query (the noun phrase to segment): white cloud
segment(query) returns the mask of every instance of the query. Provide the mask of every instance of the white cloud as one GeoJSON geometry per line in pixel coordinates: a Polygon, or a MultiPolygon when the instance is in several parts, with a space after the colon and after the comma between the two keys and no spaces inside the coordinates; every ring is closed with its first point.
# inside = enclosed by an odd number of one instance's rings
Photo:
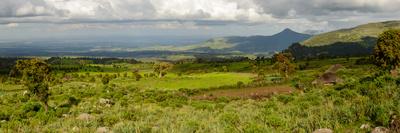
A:
{"type": "Polygon", "coordinates": [[[17,23],[8,23],[10,24],[6,24],[5,26],[11,28],[18,27],[20,25],[17,23]]]}

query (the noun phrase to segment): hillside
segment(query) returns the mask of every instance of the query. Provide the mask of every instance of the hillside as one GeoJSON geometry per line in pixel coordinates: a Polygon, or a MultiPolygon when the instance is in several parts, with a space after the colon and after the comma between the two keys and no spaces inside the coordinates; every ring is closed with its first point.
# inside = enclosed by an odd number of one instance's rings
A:
{"type": "Polygon", "coordinates": [[[250,36],[248,37],[234,36],[218,38],[211,39],[201,44],[196,46],[188,50],[195,51],[204,51],[208,50],[208,52],[214,50],[221,51],[237,51],[247,53],[269,52],[280,51],[285,49],[293,43],[302,41],[311,37],[311,35],[299,33],[294,31],[290,29],[286,29],[281,32],[271,36],[250,36]]]}
{"type": "Polygon", "coordinates": [[[371,23],[362,25],[352,28],[347,29],[343,29],[322,34],[314,36],[309,39],[299,43],[294,44],[288,48],[297,58],[312,58],[324,56],[332,57],[333,56],[355,56],[366,55],[371,53],[376,42],[377,37],[385,30],[394,29],[400,28],[400,21],[386,21],[388,22],[371,23]]]}
{"type": "Polygon", "coordinates": [[[388,22],[372,23],[361,25],[353,28],[347,29],[343,29],[326,33],[314,36],[309,39],[302,42],[301,43],[302,45],[309,46],[320,46],[329,45],[340,42],[344,43],[357,42],[363,41],[363,38],[367,38],[368,37],[373,38],[377,38],[379,34],[386,30],[400,28],[400,21],[386,21],[388,22]]]}

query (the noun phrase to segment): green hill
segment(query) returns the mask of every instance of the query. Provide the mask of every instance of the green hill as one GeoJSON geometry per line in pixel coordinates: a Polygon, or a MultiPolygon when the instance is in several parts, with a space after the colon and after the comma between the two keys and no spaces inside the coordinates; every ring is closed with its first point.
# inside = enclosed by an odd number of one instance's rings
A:
{"type": "Polygon", "coordinates": [[[385,21],[387,22],[371,23],[367,24],[348,29],[343,29],[322,34],[314,36],[309,39],[299,43],[296,43],[290,46],[287,51],[291,52],[295,57],[299,59],[310,58],[333,57],[354,56],[362,56],[371,54],[376,43],[378,36],[383,32],[390,29],[400,29],[400,21],[385,21]]]}
{"type": "Polygon", "coordinates": [[[320,46],[329,45],[340,42],[344,43],[357,42],[363,41],[363,38],[369,37],[372,38],[377,38],[379,34],[386,30],[400,28],[400,21],[386,21],[388,22],[372,23],[358,26],[353,28],[347,29],[343,29],[326,33],[314,36],[309,39],[302,42],[301,43],[302,45],[309,46],[320,46]]]}

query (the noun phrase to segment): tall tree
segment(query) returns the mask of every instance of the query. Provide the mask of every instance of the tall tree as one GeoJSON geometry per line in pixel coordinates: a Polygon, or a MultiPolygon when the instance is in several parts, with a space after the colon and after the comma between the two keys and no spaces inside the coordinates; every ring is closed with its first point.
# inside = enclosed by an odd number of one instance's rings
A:
{"type": "Polygon", "coordinates": [[[153,66],[154,73],[156,73],[157,74],[159,78],[161,78],[165,76],[169,70],[173,68],[173,64],[164,62],[160,62],[162,63],[158,63],[153,66]]]}
{"type": "Polygon", "coordinates": [[[279,54],[275,54],[273,58],[274,62],[275,62],[274,67],[280,74],[286,78],[288,78],[290,74],[294,72],[295,70],[295,65],[292,63],[293,59],[292,55],[289,53],[277,53],[279,54]]]}
{"type": "Polygon", "coordinates": [[[399,67],[400,63],[400,30],[389,30],[384,32],[378,37],[377,43],[374,49],[373,58],[376,65],[387,70],[391,70],[396,69],[399,67]]]}
{"type": "Polygon", "coordinates": [[[47,112],[48,108],[48,103],[49,91],[48,82],[50,78],[50,67],[45,61],[37,59],[32,59],[28,60],[18,60],[16,64],[14,69],[18,72],[18,74],[22,75],[22,79],[25,85],[26,86],[27,86],[30,93],[35,95],[43,104],[46,112],[47,112]]]}

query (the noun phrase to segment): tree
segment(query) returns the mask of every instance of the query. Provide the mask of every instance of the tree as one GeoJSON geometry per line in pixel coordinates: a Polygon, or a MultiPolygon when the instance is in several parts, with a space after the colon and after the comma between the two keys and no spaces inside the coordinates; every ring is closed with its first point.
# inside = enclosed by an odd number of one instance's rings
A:
{"type": "Polygon", "coordinates": [[[293,73],[295,69],[295,65],[293,64],[292,63],[293,58],[291,54],[289,53],[279,53],[274,55],[273,59],[275,63],[274,66],[275,70],[276,68],[280,74],[286,78],[290,77],[289,76],[289,74],[293,73]]]}
{"type": "Polygon", "coordinates": [[[161,78],[165,76],[169,70],[173,68],[173,64],[164,62],[160,62],[162,63],[158,63],[153,66],[154,73],[156,73],[157,74],[159,78],[161,78]]]}
{"type": "Polygon", "coordinates": [[[374,62],[377,66],[382,68],[386,70],[393,70],[398,68],[400,64],[400,30],[390,30],[383,32],[378,38],[376,46],[375,46],[372,58],[373,58],[374,62]]]}
{"type": "Polygon", "coordinates": [[[105,75],[104,77],[103,75],[101,82],[102,80],[103,85],[106,85],[110,82],[111,78],[109,75],[105,75]]]}
{"type": "Polygon", "coordinates": [[[47,82],[49,81],[50,77],[50,67],[45,61],[37,59],[33,59],[29,60],[18,60],[14,68],[15,71],[20,75],[22,75],[22,79],[25,85],[26,86],[27,86],[30,93],[35,95],[38,99],[38,100],[42,102],[44,106],[46,113],[48,110],[48,98],[50,94],[49,91],[49,87],[47,82]]]}
{"type": "Polygon", "coordinates": [[[140,80],[142,77],[140,74],[138,69],[134,69],[132,72],[133,76],[134,77],[136,81],[140,81],[140,80]]]}

